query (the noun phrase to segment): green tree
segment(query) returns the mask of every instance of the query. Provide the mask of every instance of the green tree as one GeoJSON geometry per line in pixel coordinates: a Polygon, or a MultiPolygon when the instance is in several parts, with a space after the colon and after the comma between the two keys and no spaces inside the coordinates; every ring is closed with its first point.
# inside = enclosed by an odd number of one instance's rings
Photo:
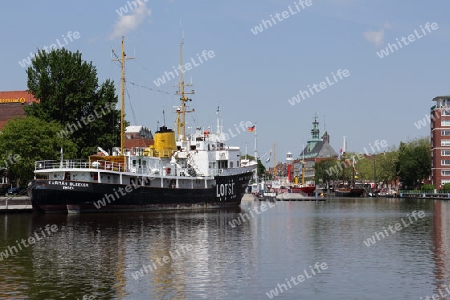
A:
{"type": "Polygon", "coordinates": [[[258,160],[258,176],[260,177],[266,173],[266,169],[264,165],[263,164],[259,158],[258,160]]]}
{"type": "Polygon", "coordinates": [[[396,167],[398,160],[398,156],[399,152],[395,148],[391,148],[390,151],[380,154],[376,155],[376,169],[377,181],[380,182],[388,183],[398,178],[396,167]]]}
{"type": "MultiPolygon", "coordinates": [[[[333,180],[335,180],[339,178],[340,174],[335,172],[334,170],[338,162],[333,156],[332,158],[327,158],[318,162],[316,162],[314,166],[315,172],[315,183],[317,184],[321,181],[325,183],[326,182],[333,180]]],[[[335,169],[338,170],[340,169],[335,169]]]]}
{"type": "MultiPolygon", "coordinates": [[[[358,154],[356,153],[350,152],[346,152],[337,163],[339,167],[339,173],[337,177],[337,180],[341,182],[348,183],[346,184],[351,185],[353,180],[353,174],[354,176],[353,170],[355,167],[355,176],[356,176],[358,176],[356,173],[357,168],[358,164],[358,154]],[[353,164],[354,162],[355,166],[353,168],[353,164]]],[[[358,179],[355,177],[355,181],[358,179]]]]}
{"type": "Polygon", "coordinates": [[[358,174],[358,179],[362,181],[366,180],[370,180],[370,181],[374,180],[374,156],[363,156],[362,158],[358,160],[355,166],[357,170],[358,174]]]}
{"type": "Polygon", "coordinates": [[[422,191],[434,191],[435,187],[434,185],[430,184],[424,184],[421,188],[422,191]]]}
{"type": "Polygon", "coordinates": [[[356,167],[358,171],[360,180],[367,180],[374,181],[376,176],[376,182],[381,182],[388,183],[398,178],[397,173],[396,166],[398,158],[398,152],[395,147],[391,147],[388,152],[379,153],[374,155],[364,156],[357,162],[356,167]]]}
{"type": "Polygon", "coordinates": [[[407,189],[419,187],[422,179],[425,179],[429,177],[431,173],[431,162],[430,143],[429,138],[420,138],[407,143],[401,142],[399,147],[397,164],[396,165],[396,169],[401,181],[407,189]]]}
{"type": "Polygon", "coordinates": [[[97,145],[107,149],[119,145],[120,137],[120,112],[115,109],[117,99],[113,82],[108,79],[99,86],[96,69],[92,64],[83,60],[79,52],[74,53],[64,48],[48,52],[39,50],[37,55],[33,58],[31,66],[27,69],[28,82],[28,89],[39,102],[25,108],[27,115],[37,117],[48,122],[57,121],[63,127],[59,133],[59,137],[66,137],[72,140],[78,147],[76,154],[82,158],[97,151],[97,145]]]}
{"type": "Polygon", "coordinates": [[[450,192],[450,183],[445,183],[442,188],[442,190],[446,192],[450,192]]]}
{"type": "Polygon", "coordinates": [[[64,156],[73,156],[76,152],[76,146],[71,140],[59,138],[57,134],[61,129],[61,125],[56,122],[47,122],[35,117],[27,117],[19,119],[17,118],[9,121],[0,134],[0,158],[1,164],[8,169],[8,174],[14,174],[17,178],[17,182],[20,182],[22,186],[29,180],[33,178],[33,174],[35,162],[41,160],[59,160],[61,153],[61,147],[63,148],[64,156]]]}

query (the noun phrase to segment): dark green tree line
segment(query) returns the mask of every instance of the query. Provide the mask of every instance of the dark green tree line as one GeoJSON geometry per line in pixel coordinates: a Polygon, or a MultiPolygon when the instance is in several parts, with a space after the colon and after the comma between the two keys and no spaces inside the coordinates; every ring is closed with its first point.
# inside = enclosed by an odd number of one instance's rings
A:
{"type": "MultiPolygon", "coordinates": [[[[419,188],[423,179],[428,179],[431,174],[431,145],[428,137],[423,137],[407,142],[401,142],[398,148],[392,147],[388,151],[358,159],[355,165],[357,171],[358,180],[368,180],[373,181],[376,176],[376,181],[387,183],[399,179],[402,183],[404,189],[408,189],[419,188]]],[[[342,180],[343,173],[345,180],[349,179],[351,167],[344,168],[345,164],[341,164],[339,168],[339,162],[335,159],[329,159],[318,162],[315,166],[316,174],[316,183],[321,181],[325,182],[331,180],[342,180]],[[339,176],[335,176],[339,170],[339,176]]]]}
{"type": "Polygon", "coordinates": [[[27,181],[33,178],[33,174],[35,162],[41,160],[59,160],[61,155],[61,147],[63,147],[64,157],[73,157],[76,152],[76,145],[69,139],[60,139],[57,134],[62,128],[60,124],[54,121],[48,122],[35,117],[26,117],[19,119],[17,118],[9,121],[0,134],[0,166],[7,167],[9,177],[16,177],[18,183],[25,187],[27,181]]]}
{"type": "Polygon", "coordinates": [[[32,60],[32,64],[27,70],[27,82],[29,91],[39,102],[25,108],[27,115],[36,117],[48,122],[55,121],[61,124],[62,128],[59,137],[71,139],[77,146],[76,157],[86,157],[96,151],[98,146],[109,149],[120,144],[120,113],[115,107],[117,100],[112,80],[107,80],[99,85],[96,68],[92,64],[83,60],[80,52],[73,53],[63,48],[46,52],[40,49],[37,54],[32,60]]]}
{"type": "Polygon", "coordinates": [[[427,179],[431,173],[431,157],[430,146],[431,148],[429,137],[414,140],[410,142],[406,143],[401,142],[398,151],[398,160],[396,166],[397,173],[405,188],[409,189],[414,188],[418,188],[422,179],[427,179]]]}

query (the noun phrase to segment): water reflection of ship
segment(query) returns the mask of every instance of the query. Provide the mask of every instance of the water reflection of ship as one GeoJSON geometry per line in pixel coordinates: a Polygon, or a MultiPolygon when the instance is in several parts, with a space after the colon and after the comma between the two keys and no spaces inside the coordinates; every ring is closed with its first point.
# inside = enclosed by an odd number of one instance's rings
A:
{"type": "MultiPolygon", "coordinates": [[[[251,230],[252,222],[244,222],[230,231],[230,222],[246,211],[240,207],[209,211],[205,213],[183,212],[145,213],[138,214],[68,215],[47,215],[35,214],[31,216],[31,224],[26,228],[36,228],[43,227],[47,224],[56,224],[59,229],[57,233],[46,241],[35,244],[30,252],[29,262],[32,266],[26,268],[28,275],[20,274],[19,277],[33,277],[34,284],[28,287],[27,295],[33,295],[39,292],[36,287],[46,287],[47,298],[81,298],[85,295],[95,295],[99,298],[110,298],[121,299],[129,296],[131,290],[136,297],[148,297],[149,290],[136,291],[135,286],[148,283],[154,287],[149,289],[155,294],[151,298],[188,299],[186,287],[196,280],[206,280],[214,276],[226,278],[229,274],[226,264],[230,262],[230,256],[246,257],[247,247],[232,248],[233,252],[220,248],[224,239],[232,238],[240,240],[251,230]],[[132,273],[159,260],[155,267],[138,280],[133,278],[132,273]],[[192,251],[181,251],[188,244],[193,245],[192,251]],[[49,286],[48,282],[59,282],[58,286],[49,286]],[[162,260],[165,256],[171,257],[167,263],[162,260]]],[[[18,271],[25,268],[17,266],[18,271]]]]}
{"type": "MultiPolygon", "coordinates": [[[[127,283],[126,264],[128,237],[122,232],[127,232],[131,228],[122,228],[115,223],[119,221],[116,215],[103,215],[101,221],[92,217],[85,218],[78,215],[59,215],[55,214],[47,215],[33,214],[31,228],[40,228],[48,224],[57,224],[58,232],[44,241],[35,244],[32,249],[31,254],[32,273],[35,281],[32,287],[37,286],[40,290],[44,286],[48,286],[48,282],[56,282],[60,284],[52,288],[46,288],[47,299],[54,298],[60,299],[69,297],[75,299],[81,299],[85,296],[94,296],[100,298],[112,298],[123,299],[126,295],[125,287],[127,283]],[[65,289],[59,288],[61,284],[65,289]],[[116,237],[111,240],[111,236],[116,237]]],[[[31,291],[30,295],[42,293],[37,290],[31,291]]],[[[138,224],[130,223],[131,227],[138,224]]]]}

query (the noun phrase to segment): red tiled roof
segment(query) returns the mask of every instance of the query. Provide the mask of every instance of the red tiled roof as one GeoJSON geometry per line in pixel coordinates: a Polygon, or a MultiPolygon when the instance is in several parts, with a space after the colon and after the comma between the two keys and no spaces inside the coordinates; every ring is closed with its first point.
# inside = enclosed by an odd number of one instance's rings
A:
{"type": "Polygon", "coordinates": [[[125,148],[129,149],[139,147],[147,147],[154,144],[154,142],[152,139],[148,139],[141,138],[137,139],[125,139],[125,148]]]}

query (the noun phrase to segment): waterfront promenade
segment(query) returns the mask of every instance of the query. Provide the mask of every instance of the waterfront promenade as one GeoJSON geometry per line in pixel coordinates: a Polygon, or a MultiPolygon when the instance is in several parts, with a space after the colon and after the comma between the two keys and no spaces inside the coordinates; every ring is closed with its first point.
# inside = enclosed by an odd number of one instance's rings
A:
{"type": "MultiPolygon", "coordinates": [[[[32,207],[30,198],[27,196],[10,196],[6,197],[0,197],[0,213],[28,212],[32,212],[32,207]]],[[[432,192],[410,191],[400,191],[399,195],[401,199],[402,198],[429,199],[432,200],[436,199],[443,200],[450,200],[450,193],[436,193],[432,192]]],[[[254,195],[250,194],[244,194],[242,201],[253,201],[258,200],[254,195]]],[[[318,200],[324,200],[326,199],[320,198],[318,200]]],[[[307,199],[310,200],[315,200],[313,199],[307,199]]]]}
{"type": "Polygon", "coordinates": [[[426,191],[422,191],[407,190],[403,191],[399,191],[399,197],[402,198],[407,198],[428,199],[434,199],[449,200],[450,198],[450,193],[448,192],[442,192],[426,191]]]}

